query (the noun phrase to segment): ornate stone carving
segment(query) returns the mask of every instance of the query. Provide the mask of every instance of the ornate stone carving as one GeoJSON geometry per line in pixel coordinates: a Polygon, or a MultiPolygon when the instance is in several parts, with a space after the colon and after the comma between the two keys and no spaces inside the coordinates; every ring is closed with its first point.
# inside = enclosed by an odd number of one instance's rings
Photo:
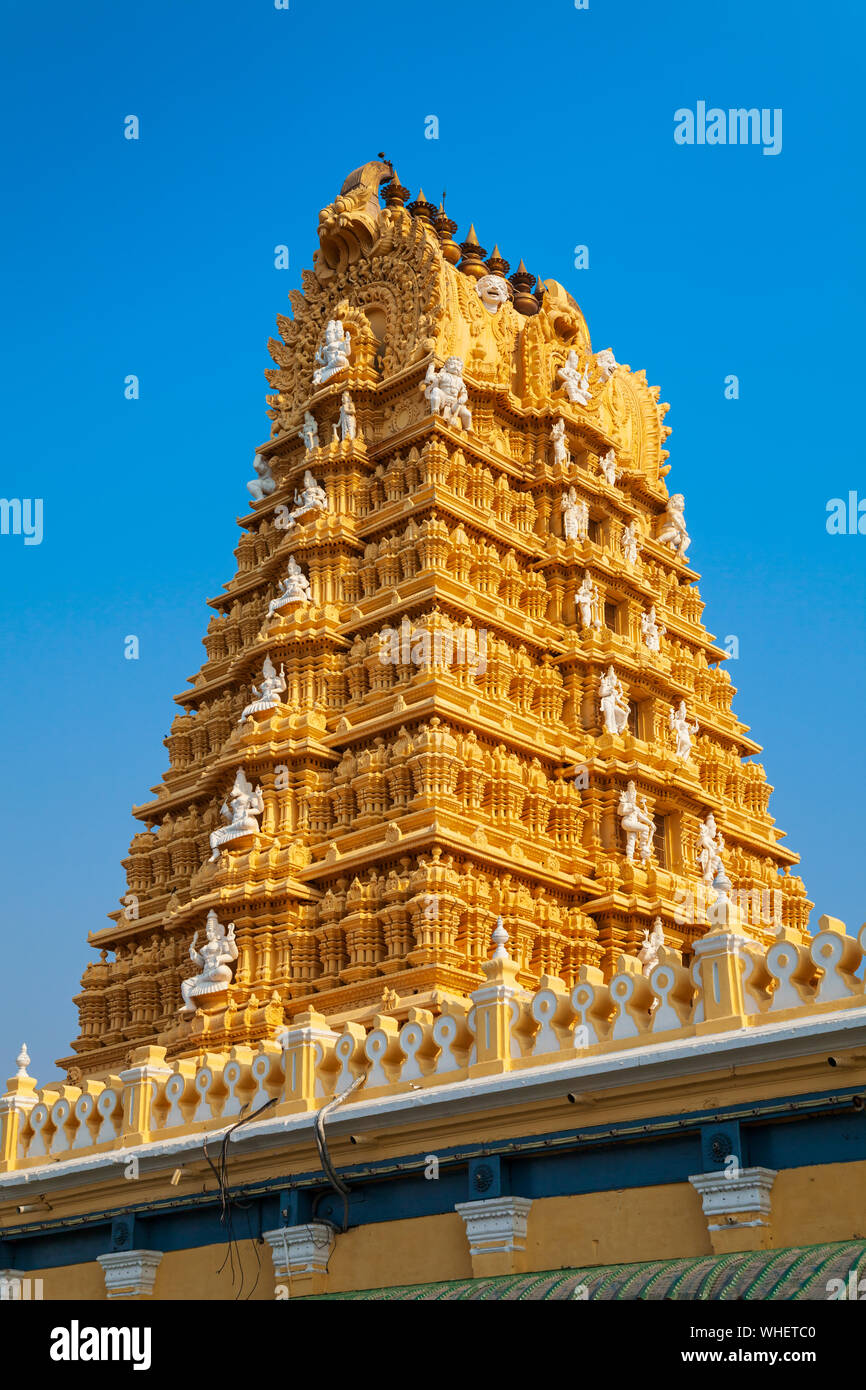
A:
{"type": "Polygon", "coordinates": [[[189,958],[200,967],[198,973],[182,982],[181,991],[183,1002],[181,1014],[194,1015],[197,1006],[194,1000],[215,993],[223,993],[232,978],[232,964],[238,959],[238,951],[235,941],[235,925],[231,922],[225,930],[220,923],[214,910],[210,910],[207,916],[205,932],[206,940],[201,949],[195,950],[199,932],[194,933],[189,949],[189,958]]]}
{"type": "Polygon", "coordinates": [[[660,651],[660,638],[667,630],[664,624],[657,620],[655,606],[653,604],[647,613],[641,614],[641,630],[644,642],[648,650],[656,653],[660,651]]]}
{"type": "Polygon", "coordinates": [[[561,418],[554,421],[550,433],[550,437],[553,444],[554,466],[567,467],[570,461],[570,456],[567,446],[565,421],[561,418]]]}
{"type": "Polygon", "coordinates": [[[290,556],[287,565],[287,575],[281,580],[278,593],[269,603],[267,617],[269,619],[281,610],[296,604],[306,604],[311,602],[311,589],[309,580],[303,573],[294,556],[290,556]]]}
{"type": "Polygon", "coordinates": [[[318,426],[316,420],[310,412],[306,411],[304,414],[303,424],[299,432],[299,436],[303,441],[307,452],[310,453],[319,448],[318,426]]]}
{"type": "Polygon", "coordinates": [[[627,726],[630,709],[629,703],[624,693],[622,685],[611,664],[606,672],[601,675],[599,682],[599,697],[601,713],[605,732],[617,735],[623,734],[627,726]]]}
{"type": "Polygon", "coordinates": [[[705,885],[711,886],[717,874],[724,875],[724,867],[721,856],[725,847],[724,837],[717,829],[714,815],[710,811],[699,826],[698,861],[701,867],[702,878],[705,885]]]}
{"type": "Polygon", "coordinates": [[[224,845],[240,838],[255,834],[259,831],[258,818],[264,810],[264,802],[260,786],[253,789],[242,768],[237,772],[229,800],[221,807],[221,814],[228,824],[210,833],[211,861],[217,861],[224,845]]]}
{"type": "Polygon", "coordinates": [[[316,352],[314,361],[318,364],[312,378],[314,385],[322,385],[334,376],[348,368],[351,349],[351,338],[349,333],[345,331],[342,321],[337,318],[327,321],[323,340],[316,352]]]}
{"type": "Polygon", "coordinates": [[[596,366],[598,370],[601,384],[606,384],[617,368],[618,364],[611,349],[606,349],[597,353],[595,359],[596,366]]]}
{"type": "Polygon", "coordinates": [[[252,685],[253,701],[245,707],[238,722],[241,723],[253,714],[268,711],[277,707],[281,702],[278,696],[286,691],[286,684],[283,664],[277,674],[270,657],[266,655],[263,666],[263,678],[260,686],[252,685]]]}
{"type": "Polygon", "coordinates": [[[275,491],[276,485],[272,475],[269,462],[256,452],[253,464],[254,469],[257,476],[246,485],[249,492],[254,502],[261,501],[275,491]]]}
{"type": "Polygon", "coordinates": [[[341,398],[341,405],[338,422],[339,432],[341,440],[355,440],[357,432],[356,411],[350,395],[348,391],[343,391],[341,398]]]}
{"type": "Polygon", "coordinates": [[[586,501],[578,500],[575,488],[571,486],[561,499],[561,508],[563,515],[563,531],[565,540],[583,541],[588,537],[589,517],[589,510],[586,501]]]}
{"type": "Polygon", "coordinates": [[[652,933],[644,931],[642,944],[638,954],[638,958],[643,968],[642,974],[648,978],[659,961],[658,951],[665,945],[665,939],[662,921],[660,917],[655,917],[653,924],[652,933]]]}
{"type": "Polygon", "coordinates": [[[660,542],[668,546],[680,556],[684,556],[691,542],[685,526],[684,511],[684,498],[682,494],[674,494],[669,499],[664,516],[660,522],[657,537],[660,542]]]}
{"type": "Polygon", "coordinates": [[[636,564],[639,556],[640,540],[634,523],[630,523],[624,528],[621,538],[621,547],[626,563],[632,566],[636,564]]]}
{"type": "Polygon", "coordinates": [[[599,458],[599,468],[609,486],[614,486],[619,479],[620,473],[617,467],[615,450],[609,450],[599,458]]]}
{"type": "Polygon", "coordinates": [[[669,716],[669,727],[676,737],[676,757],[687,763],[690,759],[692,747],[692,737],[698,733],[698,721],[689,724],[686,702],[682,699],[676,707],[672,707],[669,716]]]}
{"type": "Polygon", "coordinates": [[[645,798],[638,799],[635,781],[629,780],[625,791],[621,793],[618,806],[618,812],[626,839],[625,857],[627,861],[632,862],[636,844],[638,848],[642,864],[646,864],[652,854],[652,838],[655,831],[655,822],[648,810],[645,798]]]}
{"type": "Polygon", "coordinates": [[[511,297],[511,288],[503,276],[492,274],[482,276],[476,281],[475,288],[477,294],[489,314],[495,315],[502,306],[507,303],[511,297]]]}
{"type": "Polygon", "coordinates": [[[454,356],[448,358],[438,372],[433,361],[429,364],[422,388],[433,415],[440,415],[445,422],[468,431],[472,431],[472,415],[467,403],[468,395],[463,379],[463,361],[454,356]]]}
{"type": "Polygon", "coordinates": [[[600,628],[601,624],[598,615],[598,592],[589,571],[586,570],[581,584],[575,595],[575,602],[579,611],[582,628],[600,628]]]}
{"type": "Polygon", "coordinates": [[[568,353],[564,365],[558,369],[557,376],[564,388],[570,402],[585,406],[589,404],[591,397],[587,370],[580,367],[576,351],[572,348],[568,353]]]}

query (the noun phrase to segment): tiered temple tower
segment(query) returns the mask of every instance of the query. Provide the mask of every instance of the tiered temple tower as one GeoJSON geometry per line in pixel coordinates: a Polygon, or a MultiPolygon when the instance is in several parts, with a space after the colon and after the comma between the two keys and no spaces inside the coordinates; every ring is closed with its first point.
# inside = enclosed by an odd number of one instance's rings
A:
{"type": "Polygon", "coordinates": [[[593,349],[581,310],[566,290],[486,253],[473,232],[458,246],[453,222],[421,195],[413,203],[388,164],[373,162],[354,172],[319,220],[320,247],[271,348],[270,441],[259,449],[233,577],[211,604],[204,664],[181,695],[167,744],[170,767],[146,804],[127,859],[128,889],[108,928],[91,935],[102,961],[87,966],[78,1000],[82,1029],[63,1065],[73,1080],[116,1072],[142,1044],[166,1046],[169,1059],[271,1038],[297,1014],[313,1008],[335,1025],[451,1005],[478,989],[495,919],[502,916],[523,987],[553,975],[572,987],[584,965],[611,973],[620,954],[636,955],[655,921],[686,962],[720,902],[748,917],[749,935],[768,946],[780,922],[803,938],[811,905],[768,809],[769,788],[746,727],[733,714],[724,654],[705,627],[679,497],[666,489],[665,406],[644,375],[593,349]],[[192,939],[211,913],[236,927],[234,976],[180,1013],[192,939]]]}

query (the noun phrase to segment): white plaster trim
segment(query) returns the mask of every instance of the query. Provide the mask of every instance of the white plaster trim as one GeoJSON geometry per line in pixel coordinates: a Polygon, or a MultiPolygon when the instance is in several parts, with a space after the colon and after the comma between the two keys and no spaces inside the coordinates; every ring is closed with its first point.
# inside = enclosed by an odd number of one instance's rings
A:
{"type": "Polygon", "coordinates": [[[151,1296],[158,1267],[163,1257],[163,1252],[144,1250],[105,1253],[96,1257],[104,1272],[107,1299],[128,1298],[139,1295],[151,1296]]]}
{"type": "Polygon", "coordinates": [[[335,1242],[335,1231],[323,1222],[311,1222],[300,1226],[279,1228],[262,1232],[263,1238],[269,1243],[276,1277],[281,1278],[314,1273],[326,1274],[335,1242]]]}
{"type": "MultiPolygon", "coordinates": [[[[866,1045],[866,1011],[848,1009],[806,1021],[762,1024],[759,1030],[748,1027],[717,1034],[705,1034],[593,1056],[585,1054],[567,1060],[478,1078],[438,1084],[411,1092],[399,1091],[365,1101],[361,1090],[347,1108],[331,1116],[328,1129],[336,1136],[354,1131],[361,1124],[376,1132],[408,1122],[429,1121],[461,1111],[488,1110],[517,1103],[520,1107],[574,1090],[600,1093],[629,1086],[647,1087],[655,1080],[669,1080],[727,1068],[794,1059],[812,1054],[866,1045]]],[[[123,1169],[135,1153],[144,1171],[158,1171],[177,1157],[201,1152],[204,1140],[216,1142],[231,1125],[224,1125],[202,1132],[69,1160],[61,1160],[0,1175],[0,1199],[7,1201],[36,1184],[45,1192],[71,1183],[78,1187],[103,1181],[107,1171],[123,1169]]],[[[311,1143],[316,1112],[302,1112],[243,1125],[229,1140],[245,1151],[280,1149],[311,1143]]]]}
{"type": "Polygon", "coordinates": [[[490,1253],[521,1252],[525,1250],[526,1241],[527,1219],[532,1203],[531,1199],[509,1196],[456,1204],[455,1209],[464,1220],[471,1256],[490,1253]]]}
{"type": "MultiPolygon", "coordinates": [[[[717,1171],[690,1176],[688,1180],[702,1198],[704,1216],[715,1217],[748,1212],[757,1212],[769,1216],[771,1207],[771,1190],[778,1171],[760,1167],[752,1167],[733,1172],[717,1171]]],[[[742,1224],[767,1224],[764,1222],[751,1222],[742,1224]]],[[[712,1225],[709,1229],[721,1229],[712,1225]]]]}

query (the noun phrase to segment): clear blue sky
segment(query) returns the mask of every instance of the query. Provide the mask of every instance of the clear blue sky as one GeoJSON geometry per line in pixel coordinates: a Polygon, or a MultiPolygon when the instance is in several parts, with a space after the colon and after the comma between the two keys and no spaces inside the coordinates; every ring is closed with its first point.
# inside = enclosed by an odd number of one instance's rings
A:
{"type": "Polygon", "coordinates": [[[265,439],[266,341],[314,251],[317,214],[352,168],[384,149],[410,188],[447,201],[462,238],[473,220],[483,245],[569,287],[585,310],[595,346],[646,372],[670,403],[671,490],[683,490],[710,631],[739,636],[735,709],[764,746],[775,817],[788,832],[816,907],[858,925],[866,914],[862,867],[865,536],[828,536],[826,501],[865,486],[862,437],[862,3],[750,0],[710,4],[594,0],[581,12],[568,0],[474,8],[293,0],[287,12],[264,0],[4,4],[2,8],[3,193],[2,496],[44,499],[43,544],[0,535],[3,598],[0,851],[3,948],[0,1078],[25,1037],[43,1081],[78,1029],[71,1000],[89,953],[86,942],[125,889],[120,863],[135,827],[130,812],[164,771],[173,696],[202,662],[206,600],[229,578],[254,445],[265,439]],[[674,110],[707,106],[782,109],[783,151],[675,144],[674,110]],[[124,400],[123,379],[134,372],[142,382],[139,401],[124,400]],[[140,636],[140,660],[123,660],[123,637],[140,636]],[[573,269],[575,244],[590,247],[590,269],[573,269]],[[126,115],[140,117],[141,139],[122,138],[126,115]],[[289,245],[290,270],[274,269],[274,246],[289,245]],[[739,376],[740,400],[724,399],[727,375],[739,376]],[[439,140],[424,139],[426,116],[439,117],[439,140]]]}

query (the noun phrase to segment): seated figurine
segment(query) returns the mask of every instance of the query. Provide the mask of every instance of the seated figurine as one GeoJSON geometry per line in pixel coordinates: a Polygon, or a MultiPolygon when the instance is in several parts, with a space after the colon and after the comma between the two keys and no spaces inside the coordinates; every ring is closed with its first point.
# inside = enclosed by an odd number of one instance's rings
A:
{"type": "Polygon", "coordinates": [[[566,361],[562,367],[558,369],[557,376],[561,381],[566,391],[569,401],[585,406],[589,404],[590,396],[588,375],[586,370],[581,371],[577,354],[573,348],[568,353],[566,361]]]}
{"type": "Polygon", "coordinates": [[[208,913],[206,921],[206,941],[199,952],[195,948],[199,931],[195,932],[189,950],[190,959],[200,967],[200,973],[181,982],[181,992],[183,1000],[182,1014],[191,1015],[196,1011],[195,998],[223,991],[232,980],[232,964],[238,957],[238,951],[235,941],[235,926],[232,922],[225,931],[218,920],[215,910],[211,909],[208,913]]]}
{"type": "Polygon", "coordinates": [[[440,415],[445,423],[451,424],[468,432],[472,430],[472,418],[468,403],[468,394],[463,379],[463,362],[461,358],[454,356],[448,358],[438,372],[433,361],[429,365],[422,387],[433,415],[440,415]]]}
{"type": "Polygon", "coordinates": [[[241,767],[237,772],[228,803],[224,803],[221,809],[221,814],[228,824],[212,832],[209,839],[212,852],[211,861],[217,861],[223,845],[241,837],[259,833],[258,819],[264,810],[264,802],[260,786],[254,790],[241,767]]]}
{"type": "Polygon", "coordinates": [[[272,475],[269,462],[256,452],[253,465],[257,476],[246,485],[253,501],[258,502],[263,500],[275,491],[276,483],[272,475]]]}
{"type": "Polygon", "coordinates": [[[320,385],[348,367],[351,348],[351,341],[349,333],[344,331],[342,321],[330,319],[326,325],[323,343],[316,351],[315,360],[317,366],[312,379],[314,385],[320,385]]]}
{"type": "Polygon", "coordinates": [[[286,683],[282,664],[278,675],[269,655],[265,659],[263,666],[263,678],[260,686],[252,685],[253,701],[245,707],[240,717],[239,724],[254,713],[269,710],[276,707],[281,703],[279,696],[286,691],[286,683]]]}
{"type": "Polygon", "coordinates": [[[267,614],[268,618],[272,617],[276,611],[293,603],[309,603],[311,599],[311,591],[309,579],[305,576],[293,556],[290,556],[287,567],[287,576],[280,581],[280,589],[276,597],[270,601],[267,614]]]}

